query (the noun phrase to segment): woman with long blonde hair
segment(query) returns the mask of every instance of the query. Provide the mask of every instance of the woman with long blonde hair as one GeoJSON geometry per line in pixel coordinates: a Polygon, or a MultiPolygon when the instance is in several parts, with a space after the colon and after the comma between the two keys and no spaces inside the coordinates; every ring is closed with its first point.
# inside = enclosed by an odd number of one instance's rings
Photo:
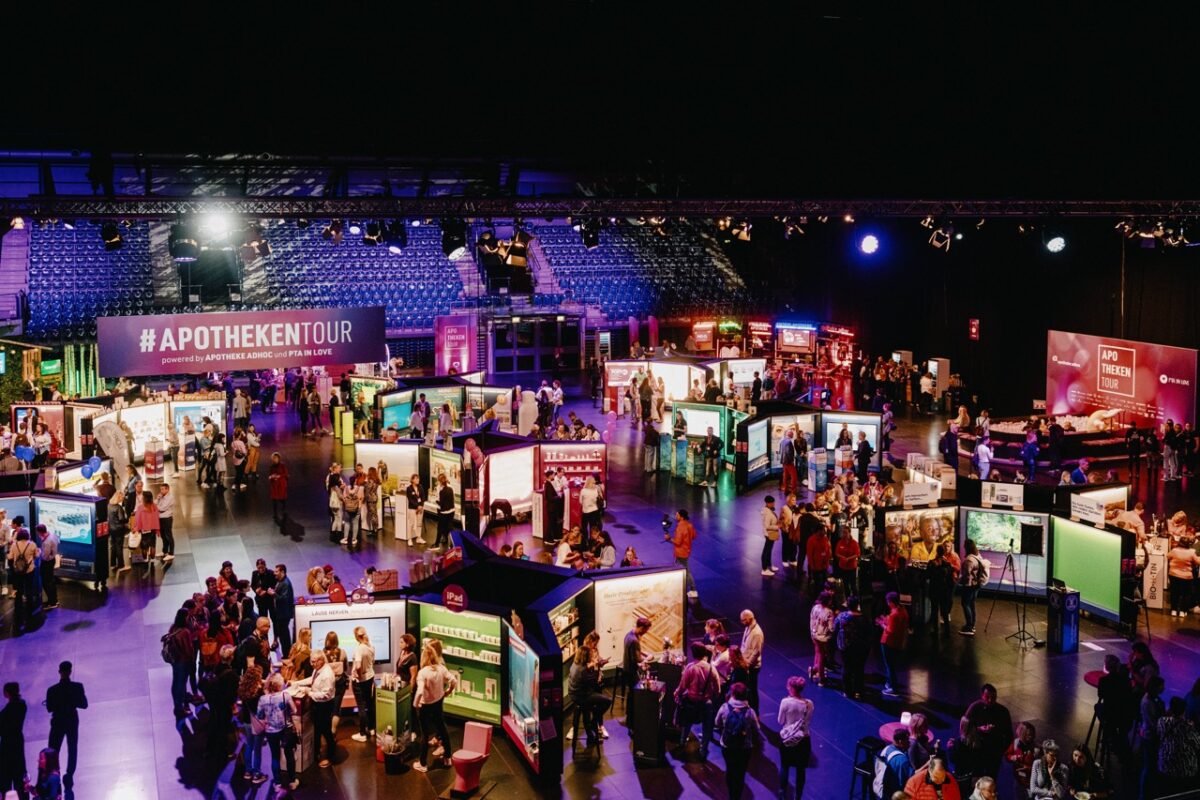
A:
{"type": "Polygon", "coordinates": [[[417,710],[422,737],[420,758],[412,767],[420,772],[426,772],[428,768],[426,761],[429,751],[431,735],[436,735],[443,749],[442,764],[447,767],[451,766],[450,758],[444,755],[450,752],[450,739],[444,717],[443,706],[444,698],[457,689],[457,679],[441,661],[440,648],[433,646],[438,640],[430,640],[422,650],[420,670],[417,675],[416,687],[414,691],[414,706],[417,710]]]}

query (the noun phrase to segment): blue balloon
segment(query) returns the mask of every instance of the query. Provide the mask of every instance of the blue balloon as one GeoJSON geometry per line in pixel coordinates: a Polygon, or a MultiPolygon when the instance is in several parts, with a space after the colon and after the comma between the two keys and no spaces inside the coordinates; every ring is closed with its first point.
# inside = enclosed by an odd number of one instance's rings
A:
{"type": "Polygon", "coordinates": [[[32,447],[26,446],[19,446],[14,451],[16,456],[22,461],[31,462],[35,456],[35,452],[32,447]]]}
{"type": "Polygon", "coordinates": [[[101,467],[102,463],[101,459],[97,456],[92,456],[87,463],[91,468],[93,472],[98,471],[101,467]]]}
{"type": "Polygon", "coordinates": [[[95,471],[89,462],[82,467],[81,472],[84,478],[91,478],[95,471]]]}

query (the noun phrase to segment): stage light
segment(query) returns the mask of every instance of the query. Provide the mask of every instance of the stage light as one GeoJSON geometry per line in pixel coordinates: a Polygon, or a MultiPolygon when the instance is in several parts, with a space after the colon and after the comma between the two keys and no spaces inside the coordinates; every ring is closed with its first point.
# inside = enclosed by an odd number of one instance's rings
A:
{"type": "Polygon", "coordinates": [[[583,246],[588,250],[593,250],[599,247],[600,243],[600,236],[601,222],[598,220],[589,219],[580,221],[579,229],[583,246]]]}
{"type": "Polygon", "coordinates": [[[25,228],[25,220],[19,216],[15,216],[10,219],[9,230],[21,230],[25,228]]]}
{"type": "Polygon", "coordinates": [[[123,248],[123,238],[119,226],[114,221],[105,221],[101,227],[101,236],[106,251],[115,251],[123,248]]]}
{"type": "Polygon", "coordinates": [[[362,231],[361,227],[356,223],[351,223],[349,227],[349,232],[353,235],[359,235],[362,231]]]}
{"type": "Polygon", "coordinates": [[[169,230],[168,245],[169,254],[176,263],[191,263],[197,260],[201,249],[195,232],[188,226],[182,223],[172,224],[169,230]]]}
{"type": "Polygon", "coordinates": [[[1183,225],[1173,224],[1166,228],[1162,241],[1165,246],[1178,247],[1190,244],[1184,232],[1183,225]]]}
{"type": "Polygon", "coordinates": [[[228,215],[213,213],[202,215],[200,222],[200,228],[209,235],[215,237],[219,237],[228,233],[232,226],[232,222],[228,215]]]}
{"type": "Polygon", "coordinates": [[[445,256],[451,260],[456,260],[462,257],[466,251],[466,233],[467,227],[465,221],[460,218],[442,218],[441,223],[442,250],[445,256]]]}
{"type": "Polygon", "coordinates": [[[848,224],[855,222],[854,216],[850,213],[846,213],[843,217],[843,221],[848,224]]]}
{"type": "Polygon", "coordinates": [[[961,240],[963,239],[963,235],[960,231],[954,234],[955,241],[956,240],[961,240]]]}
{"type": "Polygon", "coordinates": [[[1048,251],[1056,254],[1062,252],[1066,246],[1066,238],[1060,235],[1053,235],[1046,241],[1045,246],[1048,251]]]}
{"type": "Polygon", "coordinates": [[[336,244],[340,244],[344,236],[344,222],[340,219],[333,219],[322,230],[322,238],[326,240],[331,240],[336,244]]]}
{"type": "Polygon", "coordinates": [[[934,218],[931,216],[927,216],[921,220],[921,226],[927,229],[932,229],[934,225],[934,218]]]}
{"type": "Polygon", "coordinates": [[[860,239],[859,246],[859,250],[866,255],[872,255],[878,251],[880,244],[878,237],[873,234],[867,234],[860,239]]]}
{"type": "Polygon", "coordinates": [[[393,254],[399,254],[408,243],[407,230],[404,220],[388,220],[383,227],[383,233],[384,241],[388,243],[389,247],[389,252],[393,254]]]}
{"type": "Polygon", "coordinates": [[[365,233],[363,235],[363,244],[370,246],[374,246],[380,244],[383,240],[383,223],[377,221],[366,223],[365,233]]]}
{"type": "Polygon", "coordinates": [[[936,249],[949,250],[952,240],[959,240],[963,237],[961,233],[956,233],[952,224],[944,223],[934,227],[928,241],[930,245],[936,249]]]}

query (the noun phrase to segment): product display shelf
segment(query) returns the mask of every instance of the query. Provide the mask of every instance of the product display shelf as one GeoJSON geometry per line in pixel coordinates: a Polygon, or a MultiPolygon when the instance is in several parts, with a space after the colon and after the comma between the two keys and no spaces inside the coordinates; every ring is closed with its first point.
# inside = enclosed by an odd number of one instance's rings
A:
{"type": "Polygon", "coordinates": [[[457,708],[472,712],[477,718],[496,724],[500,723],[499,705],[497,701],[482,700],[456,693],[445,698],[444,706],[449,710],[457,708]]]}
{"type": "Polygon", "coordinates": [[[451,638],[478,643],[490,646],[499,647],[500,643],[498,637],[477,637],[463,636],[455,634],[433,630],[427,626],[422,629],[422,633],[431,638],[451,638]]]}
{"type": "Polygon", "coordinates": [[[443,655],[446,659],[455,659],[471,661],[492,666],[500,667],[500,661],[493,661],[474,656],[450,652],[444,652],[443,655]]]}

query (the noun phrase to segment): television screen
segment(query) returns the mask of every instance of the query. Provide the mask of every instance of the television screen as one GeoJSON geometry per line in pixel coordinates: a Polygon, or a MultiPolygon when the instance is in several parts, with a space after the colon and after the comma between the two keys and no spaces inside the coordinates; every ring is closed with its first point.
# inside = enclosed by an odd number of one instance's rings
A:
{"type": "Polygon", "coordinates": [[[60,542],[88,545],[92,542],[94,523],[94,505],[89,502],[74,502],[45,497],[34,497],[37,523],[46,525],[48,529],[59,537],[60,542]]]}
{"type": "Polygon", "coordinates": [[[391,620],[387,617],[369,617],[326,620],[313,620],[311,625],[313,643],[323,642],[330,631],[337,632],[340,647],[349,654],[353,653],[356,643],[354,636],[354,629],[359,626],[365,628],[369,639],[375,650],[375,662],[391,662],[391,620]]]}
{"type": "Polygon", "coordinates": [[[530,759],[536,763],[538,738],[540,731],[538,726],[539,712],[539,657],[509,626],[509,655],[508,668],[509,712],[511,718],[508,723],[514,734],[514,740],[530,759]]]}
{"type": "Polygon", "coordinates": [[[748,442],[747,463],[748,481],[754,481],[763,476],[769,471],[768,440],[768,420],[763,419],[750,424],[747,428],[748,442]]]}
{"type": "Polygon", "coordinates": [[[693,408],[683,408],[682,412],[686,423],[686,434],[689,436],[702,437],[706,436],[708,427],[713,428],[714,435],[720,437],[722,433],[721,412],[716,410],[711,411],[693,408]]]}
{"type": "Polygon", "coordinates": [[[932,533],[934,544],[946,544],[954,548],[956,539],[955,533],[957,509],[953,507],[942,507],[933,509],[889,510],[885,513],[885,533],[886,541],[896,543],[900,554],[907,558],[913,542],[923,539],[926,533],[932,533]]]}
{"type": "Polygon", "coordinates": [[[968,538],[975,541],[982,557],[991,564],[988,589],[1011,591],[1025,587],[1032,591],[1042,591],[1046,586],[1046,558],[1042,555],[1021,555],[1021,524],[1032,524],[1042,527],[1041,552],[1045,555],[1048,518],[1043,514],[1030,514],[999,510],[964,508],[962,512],[964,534],[959,555],[965,559],[965,543],[968,538]],[[1003,575],[1003,586],[1000,583],[1010,540],[1014,550],[1014,571],[1003,575]]]}

